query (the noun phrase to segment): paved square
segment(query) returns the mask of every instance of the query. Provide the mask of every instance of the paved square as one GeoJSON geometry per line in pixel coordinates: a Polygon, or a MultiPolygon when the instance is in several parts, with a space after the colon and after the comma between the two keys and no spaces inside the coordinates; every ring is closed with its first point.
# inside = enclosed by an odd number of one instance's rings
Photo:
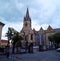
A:
{"type": "Polygon", "coordinates": [[[58,52],[54,50],[50,50],[50,51],[39,52],[35,52],[32,54],[26,53],[28,54],[21,54],[11,55],[9,56],[11,57],[7,58],[4,56],[0,56],[0,61],[60,61],[60,52],[58,52]]]}

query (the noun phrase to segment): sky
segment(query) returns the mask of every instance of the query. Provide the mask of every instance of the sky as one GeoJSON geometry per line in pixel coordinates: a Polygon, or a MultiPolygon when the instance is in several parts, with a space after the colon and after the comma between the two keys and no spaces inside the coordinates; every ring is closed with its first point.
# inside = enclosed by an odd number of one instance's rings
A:
{"type": "Polygon", "coordinates": [[[24,17],[26,14],[27,7],[29,9],[29,13],[31,18],[32,24],[32,30],[34,28],[38,31],[41,27],[42,25],[43,29],[47,29],[48,25],[51,25],[53,29],[54,28],[60,28],[60,21],[59,23],[60,19],[60,0],[0,0],[0,22],[3,22],[5,25],[2,30],[3,30],[2,33],[2,39],[7,39],[5,36],[6,33],[8,29],[8,27],[12,27],[13,28],[19,32],[20,32],[23,26],[23,23],[24,17]]]}

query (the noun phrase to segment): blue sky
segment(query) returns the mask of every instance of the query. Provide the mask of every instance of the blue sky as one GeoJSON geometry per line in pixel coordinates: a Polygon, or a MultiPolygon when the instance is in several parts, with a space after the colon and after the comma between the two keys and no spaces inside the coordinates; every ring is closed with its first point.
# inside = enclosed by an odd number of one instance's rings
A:
{"type": "Polygon", "coordinates": [[[18,31],[20,32],[21,28],[22,30],[24,15],[25,17],[27,6],[29,9],[29,11],[32,22],[32,28],[36,28],[34,29],[39,30],[42,25],[43,29],[47,29],[48,25],[51,25],[53,29],[54,28],[60,28],[60,0],[0,0],[0,21],[6,24],[5,25],[3,28],[2,37],[2,39],[6,39],[5,34],[7,31],[8,27],[12,27],[18,31]]]}

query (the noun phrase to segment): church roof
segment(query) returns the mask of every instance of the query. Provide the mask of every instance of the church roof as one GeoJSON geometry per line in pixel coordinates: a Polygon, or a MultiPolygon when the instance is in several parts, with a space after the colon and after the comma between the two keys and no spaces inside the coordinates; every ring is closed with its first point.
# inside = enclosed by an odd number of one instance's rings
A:
{"type": "Polygon", "coordinates": [[[46,31],[48,33],[50,33],[55,32],[51,26],[49,25],[46,31]]]}
{"type": "Polygon", "coordinates": [[[48,30],[53,30],[51,26],[49,25],[47,29],[48,30]]]}
{"type": "Polygon", "coordinates": [[[8,43],[8,40],[1,40],[1,43],[8,43]]]}
{"type": "Polygon", "coordinates": [[[41,32],[39,33],[44,33],[44,29],[41,27],[39,31],[41,32]]]}
{"type": "Polygon", "coordinates": [[[60,28],[55,28],[57,29],[52,29],[56,32],[60,32],[60,28]]]}
{"type": "Polygon", "coordinates": [[[42,27],[39,29],[43,31],[43,28],[42,27]]]}

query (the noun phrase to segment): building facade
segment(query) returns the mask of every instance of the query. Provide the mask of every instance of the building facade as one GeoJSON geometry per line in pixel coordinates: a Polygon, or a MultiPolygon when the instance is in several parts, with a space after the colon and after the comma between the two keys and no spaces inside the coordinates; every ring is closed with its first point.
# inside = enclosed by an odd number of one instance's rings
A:
{"type": "Polygon", "coordinates": [[[23,34],[24,38],[23,42],[29,41],[28,42],[28,43],[32,43],[30,42],[35,43],[35,36],[34,32],[31,27],[31,17],[30,19],[28,8],[27,9],[26,16],[24,17],[23,26],[23,27],[20,33],[23,34]]]}
{"type": "Polygon", "coordinates": [[[57,32],[60,32],[60,28],[54,29],[49,25],[47,29],[48,30],[45,30],[41,27],[39,31],[35,31],[37,30],[31,28],[31,24],[32,22],[30,17],[28,8],[27,9],[25,18],[24,16],[23,27],[20,33],[22,36],[23,34],[24,40],[21,42],[25,42],[28,41],[28,43],[31,43],[32,41],[33,45],[38,46],[39,45],[43,45],[45,49],[46,48],[51,48],[49,47],[53,46],[53,42],[52,44],[48,39],[48,36],[57,32]]]}
{"type": "Polygon", "coordinates": [[[1,41],[2,29],[5,24],[1,22],[0,23],[0,41],[1,41]]]}

